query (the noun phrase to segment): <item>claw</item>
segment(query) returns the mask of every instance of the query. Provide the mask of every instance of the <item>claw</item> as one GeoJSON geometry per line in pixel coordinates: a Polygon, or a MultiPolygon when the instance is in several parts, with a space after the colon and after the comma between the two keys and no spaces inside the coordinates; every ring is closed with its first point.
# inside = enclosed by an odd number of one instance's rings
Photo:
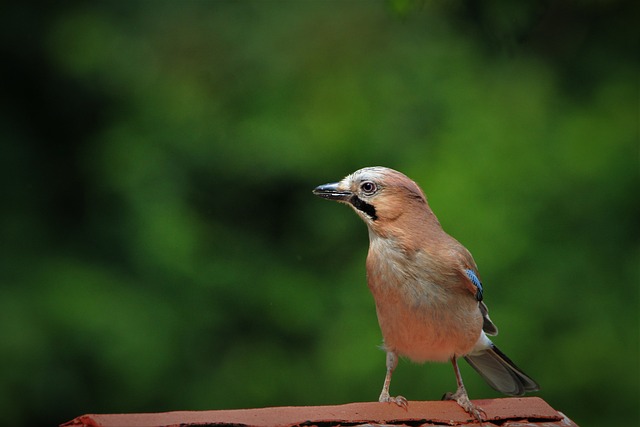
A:
{"type": "Polygon", "coordinates": [[[486,412],[481,408],[474,405],[469,399],[465,388],[463,384],[457,361],[457,357],[453,357],[451,360],[456,376],[456,380],[458,385],[458,388],[455,393],[447,393],[443,396],[442,400],[453,400],[469,414],[481,423],[487,418],[486,412]]]}
{"type": "Polygon", "coordinates": [[[394,403],[402,408],[406,410],[408,409],[408,403],[407,399],[402,396],[391,397],[389,393],[389,388],[392,374],[397,364],[398,359],[396,354],[392,351],[387,351],[386,366],[387,370],[384,383],[383,388],[379,397],[379,402],[394,403]]]}
{"type": "Polygon", "coordinates": [[[379,402],[394,403],[402,408],[406,410],[408,410],[408,402],[406,398],[402,396],[390,397],[392,396],[387,395],[385,396],[380,396],[379,402]]]}
{"type": "Polygon", "coordinates": [[[464,410],[473,417],[480,422],[487,418],[486,412],[480,407],[473,404],[469,399],[466,393],[459,390],[455,393],[447,392],[444,396],[443,394],[442,400],[450,400],[454,401],[464,410]]]}
{"type": "Polygon", "coordinates": [[[487,415],[485,411],[481,408],[475,405],[474,405],[470,402],[467,403],[469,404],[463,404],[459,402],[457,403],[468,413],[472,416],[478,421],[482,423],[486,418],[487,420],[487,415]]]}

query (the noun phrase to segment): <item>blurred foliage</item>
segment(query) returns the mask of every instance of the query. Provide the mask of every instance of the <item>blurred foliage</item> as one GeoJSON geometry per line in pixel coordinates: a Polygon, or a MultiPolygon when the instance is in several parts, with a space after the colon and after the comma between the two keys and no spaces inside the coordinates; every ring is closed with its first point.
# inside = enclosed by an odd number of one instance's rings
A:
{"type": "MultiPolygon", "coordinates": [[[[314,198],[309,190],[367,165],[385,165],[403,171],[421,184],[444,227],[474,253],[486,285],[486,300],[501,331],[496,343],[543,386],[540,396],[583,426],[625,424],[637,411],[639,385],[638,60],[637,3],[620,1],[550,2],[397,0],[372,2],[159,1],[12,3],[2,7],[3,92],[0,118],[2,193],[0,280],[0,410],[7,425],[40,425],[61,423],[83,413],[330,404],[376,399],[385,373],[374,306],[365,285],[364,264],[368,242],[365,227],[348,208],[314,198]]],[[[401,362],[391,389],[412,399],[436,399],[456,385],[450,366],[401,362]]],[[[498,396],[467,368],[463,373],[472,399],[498,396]]]]}

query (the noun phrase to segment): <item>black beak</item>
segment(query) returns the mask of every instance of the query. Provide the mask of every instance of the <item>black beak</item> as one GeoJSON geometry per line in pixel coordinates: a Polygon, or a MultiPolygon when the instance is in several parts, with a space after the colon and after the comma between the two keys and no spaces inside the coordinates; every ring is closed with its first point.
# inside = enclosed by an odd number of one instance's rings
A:
{"type": "Polygon", "coordinates": [[[330,183],[328,184],[320,185],[313,190],[313,194],[320,197],[331,200],[342,201],[347,201],[352,197],[352,193],[350,191],[340,190],[338,187],[339,183],[330,183]]]}

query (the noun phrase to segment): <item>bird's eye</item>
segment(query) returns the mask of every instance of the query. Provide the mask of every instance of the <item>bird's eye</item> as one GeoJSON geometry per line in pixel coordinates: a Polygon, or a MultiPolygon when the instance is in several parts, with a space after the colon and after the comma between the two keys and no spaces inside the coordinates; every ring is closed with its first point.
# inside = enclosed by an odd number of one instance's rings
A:
{"type": "Polygon", "coordinates": [[[362,191],[365,195],[371,195],[376,192],[377,188],[376,184],[370,181],[364,181],[360,186],[360,187],[362,191]]]}

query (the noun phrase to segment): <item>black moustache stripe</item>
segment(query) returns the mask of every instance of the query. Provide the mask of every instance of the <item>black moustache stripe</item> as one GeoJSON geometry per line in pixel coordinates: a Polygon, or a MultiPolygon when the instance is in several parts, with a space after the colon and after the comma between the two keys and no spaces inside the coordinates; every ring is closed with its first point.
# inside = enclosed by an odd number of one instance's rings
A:
{"type": "Polygon", "coordinates": [[[373,220],[377,220],[378,218],[376,214],[376,210],[374,206],[362,200],[355,195],[351,197],[350,202],[355,208],[363,212],[367,215],[373,220]]]}

